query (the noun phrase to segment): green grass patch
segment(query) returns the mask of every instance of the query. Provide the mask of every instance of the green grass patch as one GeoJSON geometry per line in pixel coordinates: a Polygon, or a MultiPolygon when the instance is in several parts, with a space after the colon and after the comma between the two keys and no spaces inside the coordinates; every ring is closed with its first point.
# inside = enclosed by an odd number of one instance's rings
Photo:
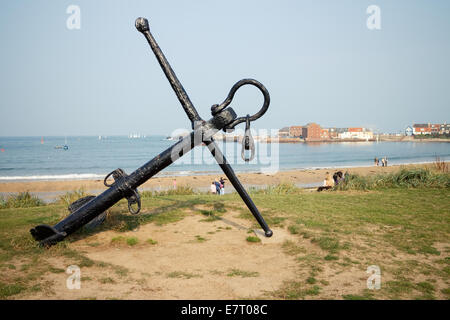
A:
{"type": "Polygon", "coordinates": [[[79,199],[85,197],[89,195],[84,189],[85,188],[81,188],[76,190],[68,192],[67,192],[64,194],[59,196],[57,200],[59,203],[64,205],[67,207],[74,202],[79,199]]]}
{"type": "Polygon", "coordinates": [[[147,243],[151,245],[155,245],[159,243],[158,242],[150,238],[146,240],[146,244],[147,243]]]}
{"type": "Polygon", "coordinates": [[[118,236],[111,239],[111,244],[121,245],[125,244],[129,246],[133,246],[137,244],[138,243],[138,239],[135,237],[130,237],[118,236]]]}
{"type": "Polygon", "coordinates": [[[5,199],[5,198],[1,197],[0,200],[0,209],[11,208],[25,208],[43,206],[45,205],[44,201],[39,198],[36,196],[32,195],[27,191],[28,192],[23,192],[19,193],[16,195],[12,195],[5,199]]]}
{"type": "Polygon", "coordinates": [[[113,279],[109,277],[107,277],[99,279],[99,282],[103,284],[113,284],[117,282],[113,279]]]}
{"type": "Polygon", "coordinates": [[[257,277],[259,276],[259,272],[247,271],[242,270],[233,268],[227,274],[228,277],[244,277],[242,278],[251,277],[257,277]]]}
{"type": "Polygon", "coordinates": [[[194,278],[202,277],[201,275],[197,274],[190,273],[186,272],[179,271],[175,271],[167,274],[167,277],[170,278],[183,278],[187,279],[194,278]]]}
{"type": "Polygon", "coordinates": [[[324,260],[328,261],[339,260],[339,257],[334,255],[329,254],[325,256],[324,259],[324,260]]]}
{"type": "Polygon", "coordinates": [[[25,288],[23,285],[19,284],[7,284],[0,282],[0,299],[4,299],[17,294],[25,290],[25,288]]]}
{"type": "Polygon", "coordinates": [[[362,176],[355,174],[347,174],[342,182],[333,189],[340,190],[367,190],[393,188],[450,188],[450,174],[431,170],[426,168],[421,168],[405,169],[405,168],[389,174],[382,174],[367,176],[362,176]]]}
{"type": "Polygon", "coordinates": [[[247,242],[256,243],[262,242],[261,241],[261,239],[259,237],[255,236],[248,236],[246,239],[247,242]]]}

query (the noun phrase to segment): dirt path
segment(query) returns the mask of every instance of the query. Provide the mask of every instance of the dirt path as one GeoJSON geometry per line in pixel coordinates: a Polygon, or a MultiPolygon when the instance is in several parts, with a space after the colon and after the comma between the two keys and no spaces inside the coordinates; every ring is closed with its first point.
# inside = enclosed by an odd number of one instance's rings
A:
{"type": "MultiPolygon", "coordinates": [[[[67,274],[63,273],[46,275],[42,282],[50,284],[49,289],[29,297],[35,299],[80,299],[84,298],[109,299],[227,299],[250,298],[262,295],[266,291],[276,290],[283,282],[294,278],[298,265],[293,257],[283,253],[282,245],[285,240],[289,240],[292,236],[284,229],[274,229],[274,236],[269,239],[259,236],[263,241],[259,243],[251,243],[245,240],[250,235],[247,231],[251,225],[249,221],[236,218],[236,213],[228,212],[223,219],[212,222],[201,222],[206,217],[196,214],[190,215],[181,221],[163,226],[152,224],[142,225],[139,230],[123,233],[108,231],[91,236],[72,244],[73,248],[83,252],[88,257],[96,261],[114,265],[116,268],[94,266],[87,268],[81,268],[82,281],[80,290],[68,290],[66,286],[67,274]],[[118,236],[138,238],[138,244],[131,246],[124,244],[113,245],[110,240],[118,236]],[[150,238],[158,244],[151,244],[146,241],[150,238]]],[[[55,260],[50,262],[56,267],[67,269],[64,260],[55,260]]]]}

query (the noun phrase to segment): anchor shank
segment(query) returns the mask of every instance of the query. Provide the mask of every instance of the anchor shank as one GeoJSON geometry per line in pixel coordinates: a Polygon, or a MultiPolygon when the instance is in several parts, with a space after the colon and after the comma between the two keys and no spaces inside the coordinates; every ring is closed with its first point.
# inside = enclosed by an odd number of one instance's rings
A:
{"type": "Polygon", "coordinates": [[[158,61],[170,84],[183,107],[192,124],[192,128],[194,128],[194,122],[202,120],[194,106],[191,101],[187,93],[181,84],[177,77],[156,41],[150,32],[148,25],[148,21],[143,18],[138,18],[136,21],[136,28],[144,35],[148,42],[158,61]]]}

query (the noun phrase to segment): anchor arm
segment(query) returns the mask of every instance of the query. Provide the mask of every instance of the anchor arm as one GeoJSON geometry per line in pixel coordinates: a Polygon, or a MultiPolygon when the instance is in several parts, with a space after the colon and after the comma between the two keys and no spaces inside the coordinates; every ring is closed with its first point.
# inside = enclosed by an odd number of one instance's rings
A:
{"type": "Polygon", "coordinates": [[[234,171],[228,162],[218,146],[212,138],[208,141],[204,141],[211,153],[215,158],[217,162],[233,186],[249,209],[264,231],[266,237],[270,237],[274,234],[270,229],[262,216],[254,203],[240,182],[234,171]]]}

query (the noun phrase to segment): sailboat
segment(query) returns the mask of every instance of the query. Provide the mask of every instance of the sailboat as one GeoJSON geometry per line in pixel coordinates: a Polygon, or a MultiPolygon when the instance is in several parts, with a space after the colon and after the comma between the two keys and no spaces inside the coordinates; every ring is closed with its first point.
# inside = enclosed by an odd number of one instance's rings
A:
{"type": "Polygon", "coordinates": [[[62,146],[58,145],[53,148],[58,149],[68,150],[69,148],[67,144],[67,137],[65,137],[65,144],[62,146]]]}

